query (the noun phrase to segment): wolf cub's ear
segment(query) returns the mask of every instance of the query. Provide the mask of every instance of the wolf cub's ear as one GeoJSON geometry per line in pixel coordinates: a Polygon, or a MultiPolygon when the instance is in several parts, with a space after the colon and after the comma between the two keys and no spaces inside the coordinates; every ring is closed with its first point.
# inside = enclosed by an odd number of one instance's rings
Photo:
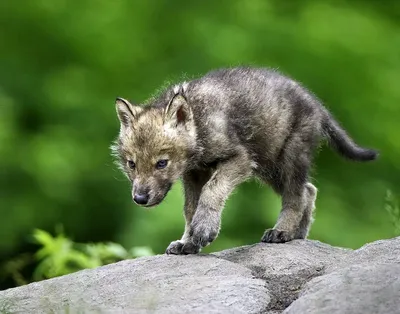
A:
{"type": "Polygon", "coordinates": [[[132,105],[130,102],[122,98],[116,98],[116,108],[117,114],[121,124],[121,128],[125,128],[134,127],[134,121],[137,115],[143,110],[141,107],[132,105]]]}
{"type": "Polygon", "coordinates": [[[169,123],[173,126],[177,126],[181,124],[184,124],[191,120],[192,120],[192,113],[191,109],[186,100],[181,94],[176,94],[172,99],[168,105],[165,110],[165,123],[169,123]]]}

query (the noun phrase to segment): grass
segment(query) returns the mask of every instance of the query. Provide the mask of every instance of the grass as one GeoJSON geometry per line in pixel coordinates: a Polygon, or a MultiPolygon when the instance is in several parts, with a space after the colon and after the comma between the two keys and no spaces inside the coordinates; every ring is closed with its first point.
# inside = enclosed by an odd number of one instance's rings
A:
{"type": "Polygon", "coordinates": [[[384,207],[385,209],[388,213],[392,222],[394,229],[395,235],[399,236],[400,234],[400,211],[398,199],[393,193],[391,190],[387,190],[386,196],[385,199],[385,203],[384,207]]]}

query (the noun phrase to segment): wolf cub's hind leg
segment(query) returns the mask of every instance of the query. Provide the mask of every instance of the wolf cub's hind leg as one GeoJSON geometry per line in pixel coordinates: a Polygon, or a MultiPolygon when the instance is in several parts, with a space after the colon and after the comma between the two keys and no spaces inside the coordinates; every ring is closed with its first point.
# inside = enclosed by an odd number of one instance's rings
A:
{"type": "Polygon", "coordinates": [[[294,239],[305,239],[307,236],[313,219],[312,216],[315,205],[317,190],[311,183],[306,183],[301,189],[301,193],[291,193],[283,194],[282,199],[283,204],[281,212],[277,222],[273,229],[267,229],[261,240],[262,242],[273,243],[282,243],[290,241],[294,239]]]}
{"type": "Polygon", "coordinates": [[[273,243],[282,243],[290,241],[297,238],[305,238],[308,232],[312,218],[313,205],[316,195],[316,190],[312,184],[308,182],[309,175],[308,175],[311,165],[313,152],[317,142],[315,137],[316,131],[313,127],[313,122],[312,117],[306,118],[300,115],[292,128],[292,132],[286,140],[270,172],[272,175],[268,181],[273,187],[282,197],[282,208],[278,219],[273,229],[266,230],[261,240],[262,242],[273,243]]]}
{"type": "Polygon", "coordinates": [[[305,207],[302,219],[301,220],[298,228],[296,232],[295,239],[303,239],[307,238],[311,225],[313,222],[313,214],[315,207],[315,203],[317,195],[317,188],[312,184],[307,182],[306,186],[307,198],[305,207]]]}
{"type": "Polygon", "coordinates": [[[266,230],[261,240],[262,242],[273,243],[282,243],[290,241],[296,238],[305,238],[308,232],[311,223],[316,191],[315,187],[310,183],[308,183],[308,172],[311,162],[311,150],[303,148],[301,144],[294,140],[287,143],[287,153],[282,158],[282,162],[276,170],[275,179],[271,182],[276,190],[282,195],[282,208],[277,221],[273,229],[266,230]]]}
{"type": "Polygon", "coordinates": [[[304,185],[299,191],[288,191],[282,194],[282,208],[279,216],[277,222],[273,228],[266,230],[261,240],[262,242],[271,243],[282,243],[290,241],[294,239],[304,214],[306,205],[307,197],[308,193],[304,185]]]}

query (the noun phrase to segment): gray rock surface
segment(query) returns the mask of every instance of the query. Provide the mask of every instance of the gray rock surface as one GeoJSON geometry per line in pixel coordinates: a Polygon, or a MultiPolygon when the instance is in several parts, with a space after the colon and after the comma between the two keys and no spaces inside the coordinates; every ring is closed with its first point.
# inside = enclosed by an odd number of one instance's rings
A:
{"type": "Polygon", "coordinates": [[[341,262],[351,253],[351,250],[336,248],[317,241],[303,240],[296,240],[285,244],[272,245],[266,244],[257,244],[223,251],[215,254],[216,256],[244,266],[252,270],[255,276],[264,280],[268,285],[270,292],[271,300],[266,310],[279,310],[281,311],[291,304],[297,297],[302,286],[314,277],[320,276],[325,273],[326,268],[341,262]]]}
{"type": "Polygon", "coordinates": [[[13,313],[44,313],[53,311],[57,313],[67,313],[66,309],[75,312],[82,310],[90,310],[102,313],[241,313],[260,313],[268,305],[270,298],[264,281],[253,277],[249,269],[222,259],[211,256],[171,256],[162,255],[121,262],[91,270],[86,270],[69,275],[1,292],[0,301],[6,297],[8,304],[17,305],[9,310],[13,313]]]}
{"type": "Polygon", "coordinates": [[[373,265],[351,266],[346,268],[312,280],[307,284],[305,290],[300,297],[283,312],[289,314],[305,313],[312,314],[321,314],[340,313],[344,314],[365,313],[400,313],[400,265],[386,264],[371,264],[373,265]]]}
{"type": "Polygon", "coordinates": [[[305,240],[298,240],[283,244],[267,244],[261,243],[232,249],[208,255],[174,256],[161,255],[125,261],[48,280],[0,292],[0,313],[271,313],[353,313],[400,313],[400,238],[378,241],[367,245],[355,251],[330,246],[317,241],[305,240]]]}

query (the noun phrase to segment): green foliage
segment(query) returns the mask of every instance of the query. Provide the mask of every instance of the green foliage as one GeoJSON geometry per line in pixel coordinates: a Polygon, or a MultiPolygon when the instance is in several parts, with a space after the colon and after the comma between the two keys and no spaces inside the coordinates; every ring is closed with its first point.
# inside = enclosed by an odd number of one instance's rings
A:
{"type": "Polygon", "coordinates": [[[72,273],[80,270],[98,267],[126,259],[132,259],[137,257],[153,255],[154,254],[150,248],[146,247],[134,247],[129,250],[118,244],[110,242],[104,243],[77,243],[66,237],[64,233],[59,229],[55,236],[43,230],[37,229],[33,231],[33,239],[40,247],[33,257],[26,254],[20,256],[5,263],[2,274],[4,276],[11,276],[17,285],[27,284],[30,280],[23,279],[22,270],[34,260],[36,265],[32,277],[32,281],[38,281],[72,273]]]}
{"type": "Polygon", "coordinates": [[[42,230],[35,230],[34,235],[35,240],[43,247],[36,253],[36,257],[40,262],[33,275],[35,281],[47,278],[50,278],[74,272],[80,269],[93,268],[101,265],[100,259],[92,258],[83,252],[73,248],[73,244],[71,240],[67,238],[62,234],[59,234],[54,238],[48,233],[42,230]]]}
{"type": "Polygon", "coordinates": [[[37,229],[34,232],[33,236],[37,243],[42,246],[35,255],[39,263],[35,270],[33,277],[35,281],[47,278],[51,278],[71,273],[82,269],[93,268],[123,260],[143,256],[153,255],[154,253],[148,248],[133,248],[129,251],[125,250],[121,245],[114,243],[91,243],[87,244],[75,243],[60,232],[54,237],[45,231],[37,229]]]}
{"type": "Polygon", "coordinates": [[[388,190],[386,195],[385,202],[385,210],[389,213],[394,229],[395,234],[399,236],[400,236],[400,211],[398,199],[392,192],[391,190],[388,190]]]}

